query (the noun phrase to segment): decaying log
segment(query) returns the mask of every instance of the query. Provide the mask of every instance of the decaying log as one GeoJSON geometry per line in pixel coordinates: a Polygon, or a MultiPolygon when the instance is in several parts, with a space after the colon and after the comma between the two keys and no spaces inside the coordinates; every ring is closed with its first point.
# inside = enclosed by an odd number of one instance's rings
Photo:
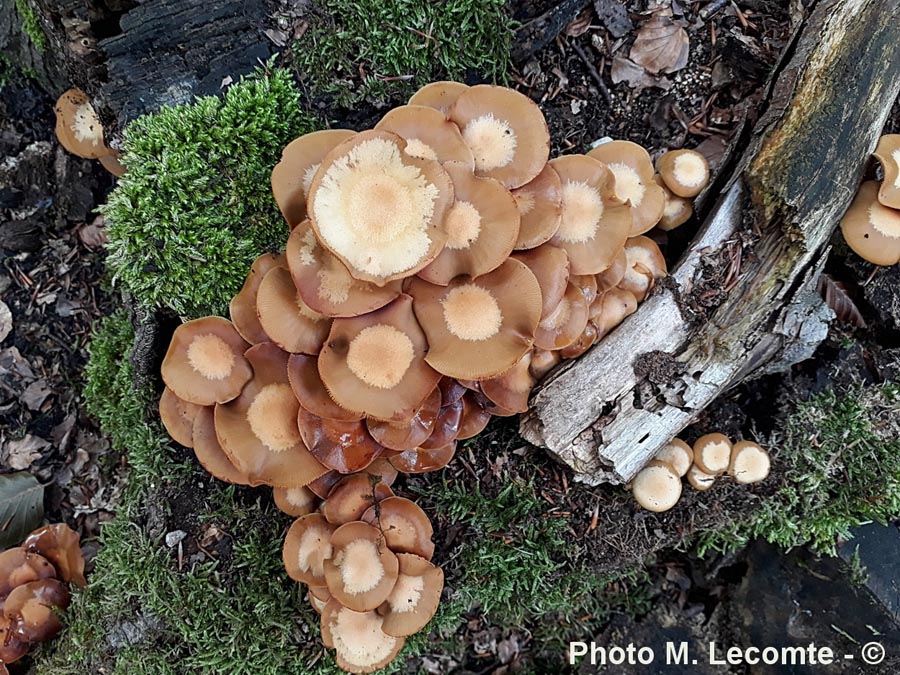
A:
{"type": "Polygon", "coordinates": [[[520,422],[525,439],[549,449],[587,482],[626,482],[667,442],[723,391],[756,374],[776,371],[809,356],[825,335],[830,314],[813,292],[835,226],[851,200],[900,86],[900,0],[820,0],[799,32],[772,86],[767,108],[753,132],[743,157],[685,257],[637,313],[578,361],[564,366],[534,393],[531,410],[520,422]]]}

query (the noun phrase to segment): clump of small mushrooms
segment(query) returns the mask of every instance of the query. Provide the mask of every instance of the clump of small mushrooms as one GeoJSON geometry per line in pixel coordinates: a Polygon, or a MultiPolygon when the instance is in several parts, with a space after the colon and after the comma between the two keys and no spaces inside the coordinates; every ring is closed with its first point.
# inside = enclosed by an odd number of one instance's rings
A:
{"type": "MultiPolygon", "coordinates": [[[[350,543],[341,532],[367,533],[358,547],[418,556],[389,563],[404,575],[426,574],[428,557],[379,540],[377,509],[363,524],[330,520],[327,508],[342,477],[363,472],[421,473],[441,469],[451,460],[459,442],[479,434],[493,415],[508,416],[527,411],[531,389],[562,359],[580,356],[632,313],[667,271],[659,246],[644,234],[668,218],[672,228],[690,216],[690,201],[709,181],[708,165],[696,151],[675,151],[660,158],[657,175],[648,152],[630,141],[606,141],[587,153],[550,159],[550,136],[540,108],[526,96],[505,87],[439,82],[426,86],[368,131],[328,130],[306,134],[287,145],[271,177],[273,194],[290,230],[285,252],[259,256],[230,306],[230,319],[208,317],[184,323],[175,332],[162,366],[161,418],[174,440],[194,450],[200,463],[217,478],[239,484],[273,486],[281,508],[311,509],[312,493],[325,500],[325,511],[305,522],[339,526],[326,539],[334,552],[350,543]]],[[[395,655],[410,622],[389,618],[381,604],[361,609],[337,589],[338,572],[332,571],[333,582],[304,578],[323,610],[323,637],[336,648],[341,666],[359,673],[395,655]],[[389,635],[365,655],[344,644],[344,624],[369,635],[389,635]]]]}
{"type": "Polygon", "coordinates": [[[766,479],[770,473],[771,461],[768,452],[755,442],[741,441],[733,444],[729,438],[720,433],[711,433],[701,437],[691,446],[679,439],[673,439],[636,475],[631,484],[632,493],[638,504],[649,511],[663,512],[675,507],[682,494],[682,479],[686,477],[689,484],[697,490],[704,491],[710,488],[718,477],[726,473],[737,483],[743,485],[757,483],[766,479]]]}
{"type": "Polygon", "coordinates": [[[87,586],[84,576],[85,562],[80,548],[78,535],[64,524],[52,524],[40,528],[31,533],[20,546],[11,548],[0,553],[0,667],[16,662],[27,654],[33,644],[48,641],[57,635],[63,627],[58,614],[69,605],[70,595],[67,584],[73,583],[81,587],[87,586]]]}
{"type": "Polygon", "coordinates": [[[884,178],[880,184],[876,181],[863,182],[853,202],[841,222],[841,230],[846,241],[853,251],[867,261],[884,267],[900,263],[900,134],[882,135],[874,154],[881,166],[884,178]]]}
{"type": "Polygon", "coordinates": [[[65,91],[59,98],[54,108],[56,119],[55,133],[61,145],[69,152],[79,157],[99,160],[103,167],[117,177],[124,175],[125,169],[118,159],[118,152],[105,144],[104,129],[99,117],[85,92],[76,88],[65,91]]]}

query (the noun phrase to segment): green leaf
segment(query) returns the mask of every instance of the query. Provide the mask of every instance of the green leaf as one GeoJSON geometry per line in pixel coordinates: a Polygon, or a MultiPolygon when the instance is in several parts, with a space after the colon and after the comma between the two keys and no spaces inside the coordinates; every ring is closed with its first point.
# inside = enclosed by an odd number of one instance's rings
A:
{"type": "Polygon", "coordinates": [[[43,502],[44,488],[35,477],[25,471],[11,474],[0,475],[0,549],[5,549],[19,544],[29,533],[40,525],[43,519],[43,502]]]}

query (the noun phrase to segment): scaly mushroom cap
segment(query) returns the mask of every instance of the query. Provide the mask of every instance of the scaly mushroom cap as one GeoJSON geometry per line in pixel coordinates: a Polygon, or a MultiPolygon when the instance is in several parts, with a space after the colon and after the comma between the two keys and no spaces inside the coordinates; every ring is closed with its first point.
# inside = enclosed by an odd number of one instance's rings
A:
{"type": "Polygon", "coordinates": [[[337,146],[353,137],[356,132],[342,129],[331,129],[318,131],[306,134],[294,140],[283,149],[281,160],[272,170],[271,181],[273,196],[290,228],[294,228],[307,217],[307,199],[314,175],[325,157],[337,146]]]}
{"type": "Polygon", "coordinates": [[[425,360],[441,374],[462,379],[484,379],[506,371],[531,347],[541,312],[541,292],[537,280],[525,264],[509,258],[497,269],[475,280],[456,279],[447,287],[436,286],[420,279],[412,279],[408,291],[414,300],[415,314],[426,333],[429,349],[425,360]]]}
{"type": "Polygon", "coordinates": [[[352,473],[367,468],[385,449],[371,437],[363,421],[338,421],[321,418],[308,412],[301,407],[298,412],[298,424],[303,443],[316,458],[328,469],[344,474],[352,473]]]}
{"type": "Polygon", "coordinates": [[[694,462],[705,474],[718,475],[724,473],[728,468],[731,460],[732,450],[732,443],[727,437],[720,433],[712,433],[700,437],[693,445],[694,462]]]}
{"type": "Polygon", "coordinates": [[[257,298],[257,314],[262,328],[272,341],[288,352],[314,355],[318,354],[328,335],[331,323],[330,319],[310,308],[299,295],[287,268],[278,266],[270,270],[265,276],[259,286],[257,298]]]}
{"type": "Polygon", "coordinates": [[[712,487],[716,479],[716,475],[704,472],[697,464],[691,466],[686,475],[688,483],[694,488],[699,491],[706,491],[712,487]]]}
{"type": "Polygon", "coordinates": [[[286,264],[284,254],[275,255],[270,253],[264,253],[255,260],[251,267],[242,289],[230,300],[230,316],[236,330],[250,344],[271,341],[260,323],[257,313],[257,296],[259,287],[264,277],[271,269],[286,264]]]}
{"type": "Polygon", "coordinates": [[[317,358],[301,354],[293,354],[288,361],[288,378],[292,389],[299,402],[301,407],[313,415],[325,419],[346,422],[352,422],[361,420],[365,417],[363,413],[358,413],[347,410],[335,403],[328,393],[319,375],[317,358]]]}
{"type": "Polygon", "coordinates": [[[643,301],[655,285],[656,281],[666,276],[667,268],[665,260],[658,246],[653,240],[643,236],[628,239],[625,248],[627,263],[626,271],[622,281],[618,284],[619,288],[631,292],[639,302],[643,301]]]}
{"type": "Polygon", "coordinates": [[[463,408],[457,436],[457,440],[464,440],[475,437],[482,432],[489,422],[492,416],[490,412],[483,406],[482,407],[471,392],[462,397],[463,408]]]}
{"type": "Polygon", "coordinates": [[[193,449],[198,461],[205,470],[219,480],[239,485],[251,485],[251,477],[237,466],[223,449],[219,442],[216,431],[214,408],[206,407],[200,410],[194,420],[192,432],[194,440],[193,449]]]}
{"type": "Polygon", "coordinates": [[[628,317],[637,310],[638,303],[636,298],[631,292],[617,288],[614,288],[598,296],[592,304],[589,313],[590,321],[594,323],[597,329],[597,340],[601,339],[628,317]]]}
{"type": "Polygon", "coordinates": [[[282,512],[295,517],[299,517],[307,515],[314,511],[318,503],[318,497],[307,487],[300,487],[296,488],[273,488],[273,498],[276,505],[282,512]]]}
{"type": "Polygon", "coordinates": [[[550,139],[548,127],[540,109],[531,99],[509,88],[491,85],[478,85],[468,88],[459,95],[449,112],[450,119],[458,125],[462,132],[462,136],[474,156],[476,174],[496,179],[509,189],[521,187],[537,177],[548,161],[550,150],[550,139]]]}
{"type": "Polygon", "coordinates": [[[628,268],[628,262],[626,253],[623,245],[610,267],[595,276],[598,288],[598,293],[603,293],[616,287],[623,279],[628,268]]]}
{"type": "Polygon", "coordinates": [[[654,177],[654,181],[663,188],[665,196],[665,204],[662,217],[657,225],[657,229],[667,232],[676,229],[685,223],[693,214],[693,208],[690,200],[676,195],[668,189],[660,175],[656,174],[654,177]]]}
{"type": "Polygon", "coordinates": [[[346,607],[359,612],[374,610],[386,600],[398,579],[399,565],[397,557],[388,547],[380,529],[364,522],[357,521],[347,523],[339,527],[331,536],[333,555],[324,561],[325,577],[328,588],[336,600],[346,607]]]}
{"type": "Polygon", "coordinates": [[[58,576],[62,581],[75,584],[83,589],[87,584],[84,574],[85,562],[80,546],[79,535],[73,530],[63,523],[55,523],[36,529],[24,540],[21,547],[30,553],[44,558],[50,562],[56,570],[58,576]]]}
{"type": "Polygon", "coordinates": [[[416,503],[402,497],[392,496],[367,510],[362,517],[363,521],[375,526],[381,531],[389,548],[396,553],[411,553],[430,561],[436,548],[432,541],[433,527],[424,511],[416,503]]]}
{"type": "Polygon", "coordinates": [[[453,81],[437,81],[426,85],[419,89],[410,99],[408,105],[427,106],[440,111],[446,115],[461,93],[469,89],[468,85],[453,81]]]}
{"type": "Polygon", "coordinates": [[[841,222],[841,230],[847,243],[859,256],[876,265],[888,266],[900,263],[900,211],[888,208],[878,201],[879,185],[875,182],[870,181],[862,183],[853,202],[841,222]]]}
{"type": "Polygon", "coordinates": [[[247,350],[246,355],[253,367],[253,378],[246,386],[238,398],[228,403],[217,405],[215,411],[215,426],[221,447],[238,469],[249,477],[251,486],[264,484],[276,487],[299,487],[309,483],[327,470],[304,446],[297,423],[299,404],[293,393],[287,377],[288,354],[272,343],[262,343],[247,350]]]}
{"type": "Polygon", "coordinates": [[[418,448],[414,450],[406,451],[393,456],[389,460],[393,467],[401,472],[409,474],[427,473],[444,468],[453,458],[456,448],[456,440],[445,446],[431,449],[418,448]]]}
{"type": "Polygon", "coordinates": [[[581,335],[571,344],[560,350],[560,355],[565,359],[577,358],[583,354],[597,341],[598,335],[598,330],[596,325],[592,322],[588,321],[581,335]]]}
{"type": "Polygon", "coordinates": [[[337,527],[327,521],[322,514],[312,513],[297,519],[290,528],[286,536],[283,551],[283,561],[287,572],[291,579],[307,584],[311,587],[321,587],[326,585],[324,565],[324,561],[332,557],[333,553],[331,537],[337,527]]]}
{"type": "Polygon", "coordinates": [[[633,209],[616,197],[614,176],[608,167],[601,162],[584,155],[568,155],[554,159],[549,163],[559,175],[562,183],[562,212],[560,226],[550,242],[566,251],[571,262],[571,274],[596,274],[606,269],[612,264],[626,240],[632,227],[633,209]]]}
{"type": "Polygon", "coordinates": [[[665,205],[665,196],[663,190],[653,181],[654,169],[650,156],[644,148],[629,141],[612,141],[602,144],[591,150],[587,155],[606,164],[615,176],[615,193],[619,199],[629,202],[632,208],[632,221],[629,236],[635,236],[651,230],[661,219],[665,205]]]}
{"type": "Polygon", "coordinates": [[[559,228],[562,215],[562,182],[557,172],[548,163],[532,181],[512,191],[520,216],[520,227],[515,246],[516,250],[533,249],[550,240],[559,228]]]}
{"type": "Polygon", "coordinates": [[[384,617],[383,629],[385,633],[399,637],[409,636],[423,629],[435,614],[439,605],[444,583],[444,575],[441,569],[422,557],[407,553],[401,553],[397,555],[399,562],[399,577],[385,604],[378,610],[384,617]]]}
{"type": "Polygon", "coordinates": [[[70,594],[64,583],[56,579],[48,578],[21,585],[12,590],[3,602],[3,613],[10,622],[11,631],[16,638],[26,642],[44,642],[56,636],[62,628],[62,624],[58,617],[58,612],[69,606],[70,594]]]}
{"type": "Polygon", "coordinates": [[[497,180],[476,177],[467,166],[457,162],[447,162],[444,167],[453,182],[456,200],[447,213],[444,224],[447,235],[446,245],[437,258],[418,273],[420,277],[431,283],[444,286],[457,276],[466,275],[475,278],[494,270],[508,258],[518,237],[520,217],[515,201],[509,191],[497,180]]]}
{"type": "Polygon", "coordinates": [[[295,285],[302,299],[309,307],[323,315],[331,317],[348,317],[357,316],[383,307],[399,295],[401,287],[400,280],[380,286],[354,278],[343,263],[320,245],[308,221],[304,221],[291,232],[286,245],[286,259],[295,285]]]}
{"type": "Polygon", "coordinates": [[[193,423],[198,411],[204,407],[183,400],[174,394],[171,389],[165,387],[159,402],[159,414],[164,427],[174,441],[188,448],[193,448],[193,423]]]}
{"type": "Polygon", "coordinates": [[[769,454],[759,445],[750,441],[741,441],[733,445],[730,465],[727,472],[734,478],[736,483],[743,484],[750,484],[763,481],[769,475],[771,467],[771,460],[769,454]]]}
{"type": "Polygon", "coordinates": [[[881,204],[900,211],[900,134],[889,134],[881,137],[874,154],[880,163],[884,173],[884,180],[881,185],[878,197],[881,204]]]}
{"type": "Polygon", "coordinates": [[[393,133],[406,141],[405,153],[413,157],[441,162],[461,162],[470,173],[474,167],[474,159],[471,151],[464,141],[458,127],[446,117],[445,113],[431,107],[420,105],[406,105],[392,109],[375,125],[374,129],[393,133]]]}
{"type": "Polygon", "coordinates": [[[710,176],[709,164],[703,155],[693,150],[682,149],[667,152],[657,160],[657,169],[667,188],[675,195],[682,198],[692,198],[696,196],[709,184],[710,176]]]}
{"type": "Polygon", "coordinates": [[[561,357],[559,353],[555,351],[536,348],[532,350],[532,359],[530,367],[530,371],[535,380],[540,381],[561,361],[561,357]]]}
{"type": "Polygon", "coordinates": [[[15,588],[24,584],[56,576],[56,570],[49,560],[37,553],[30,552],[23,546],[8,549],[0,553],[0,599],[4,598],[15,588]]]}
{"type": "Polygon", "coordinates": [[[335,656],[338,666],[346,672],[360,674],[371,673],[384,667],[396,657],[404,645],[405,639],[387,635],[383,630],[383,617],[374,611],[360,612],[354,611],[342,605],[337,598],[331,598],[321,612],[321,631],[324,644],[336,650],[335,656]]]}
{"type": "Polygon", "coordinates": [[[685,442],[677,438],[672,440],[657,453],[654,459],[670,466],[676,473],[680,477],[684,477],[690,469],[694,459],[692,448],[685,442]]]}
{"type": "Polygon", "coordinates": [[[254,374],[244,354],[249,346],[235,329],[232,323],[220,317],[206,317],[184,323],[175,330],[161,367],[162,378],[167,387],[180,399],[202,406],[228,402],[236,398],[254,374]]]}
{"type": "Polygon", "coordinates": [[[549,244],[545,244],[531,250],[513,253],[512,257],[526,265],[534,275],[538,282],[540,288],[542,299],[541,320],[545,319],[555,310],[562,300],[567,288],[570,275],[569,260],[565,250],[549,244]]]}
{"type": "Polygon", "coordinates": [[[332,398],[342,407],[386,421],[399,422],[409,421],[441,379],[440,374],[425,362],[428,343],[413,313],[413,299],[407,295],[401,295],[388,306],[360,317],[335,319],[326,344],[319,356],[318,369],[323,382],[332,398]]]}
{"type": "Polygon", "coordinates": [[[81,89],[68,89],[60,96],[55,105],[56,123],[55,131],[60,144],[71,153],[82,158],[95,159],[108,155],[112,152],[105,144],[102,124],[87,96],[81,89]]]}
{"type": "Polygon", "coordinates": [[[451,180],[438,161],[413,158],[405,153],[406,142],[394,134],[382,131],[364,131],[340,145],[325,157],[311,185],[308,208],[313,228],[320,243],[340,259],[355,278],[381,285],[417,272],[437,256],[447,240],[443,220],[454,198],[451,180]]]}
{"type": "Polygon", "coordinates": [[[436,387],[408,422],[397,424],[368,418],[366,422],[369,432],[378,443],[388,449],[398,451],[404,451],[413,449],[425,442],[432,433],[439,413],[441,409],[441,389],[436,387]]]}
{"type": "Polygon", "coordinates": [[[482,393],[498,406],[517,413],[522,413],[528,411],[528,403],[530,394],[536,382],[530,372],[532,352],[530,351],[525,353],[512,368],[499,376],[481,381],[480,386],[482,393]]]}
{"type": "Polygon", "coordinates": [[[359,520],[368,509],[381,502],[393,496],[390,486],[378,476],[366,472],[362,472],[345,477],[330,490],[322,506],[322,513],[329,522],[336,525],[340,525],[359,520]]]}
{"type": "Polygon", "coordinates": [[[632,492],[635,499],[643,508],[655,512],[664,512],[675,506],[680,498],[682,491],[682,484],[681,479],[670,465],[656,461],[651,461],[636,475],[632,482],[632,492]]]}
{"type": "Polygon", "coordinates": [[[457,401],[441,407],[437,417],[431,434],[418,448],[427,450],[434,449],[446,446],[458,438],[463,409],[462,398],[457,401]]]}
{"type": "Polygon", "coordinates": [[[570,283],[567,288],[563,298],[557,306],[546,318],[542,319],[535,333],[534,346],[542,349],[555,350],[564,348],[575,342],[583,332],[588,321],[589,305],[580,288],[570,283]]]}

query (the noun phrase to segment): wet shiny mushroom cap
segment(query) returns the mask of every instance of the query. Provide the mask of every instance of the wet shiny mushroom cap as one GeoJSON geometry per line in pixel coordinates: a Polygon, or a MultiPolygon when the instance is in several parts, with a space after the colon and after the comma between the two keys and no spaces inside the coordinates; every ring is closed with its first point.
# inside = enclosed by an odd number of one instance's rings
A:
{"type": "Polygon", "coordinates": [[[6,597],[15,587],[31,582],[56,577],[56,571],[51,562],[39,554],[29,551],[23,546],[8,549],[0,553],[0,598],[6,597]]]}
{"type": "Polygon", "coordinates": [[[428,106],[440,111],[446,115],[461,93],[468,89],[468,85],[453,81],[437,81],[426,85],[419,89],[409,100],[408,105],[428,106]]]}
{"type": "Polygon", "coordinates": [[[398,451],[404,451],[414,449],[427,440],[432,433],[439,413],[441,409],[441,391],[437,386],[408,422],[400,423],[391,423],[368,418],[366,422],[369,432],[376,441],[387,449],[398,451]]]}
{"type": "Polygon", "coordinates": [[[291,579],[307,584],[311,587],[321,587],[326,586],[324,566],[324,562],[334,554],[330,536],[338,528],[328,522],[322,514],[312,513],[299,518],[293,523],[286,536],[283,551],[283,561],[287,572],[291,579]]]}
{"type": "Polygon", "coordinates": [[[541,292],[537,280],[525,264],[509,258],[497,269],[475,280],[457,279],[445,287],[433,285],[420,279],[413,279],[409,286],[409,293],[413,297],[416,316],[426,333],[429,349],[425,360],[442,375],[463,379],[482,379],[500,374],[509,368],[531,347],[541,310],[541,292]]]}
{"type": "Polygon", "coordinates": [[[665,260],[658,246],[653,240],[643,236],[630,238],[625,247],[627,263],[625,275],[618,285],[619,288],[631,292],[639,302],[643,301],[655,285],[656,281],[666,276],[667,268],[665,260]]]}
{"type": "Polygon", "coordinates": [[[395,134],[382,131],[367,131],[358,134],[340,145],[327,155],[315,176],[310,191],[308,208],[313,228],[320,243],[340,259],[355,278],[381,285],[417,272],[435,258],[446,242],[444,223],[446,213],[453,201],[453,187],[448,175],[437,161],[415,158],[405,153],[406,142],[395,134]]]}
{"type": "Polygon", "coordinates": [[[301,407],[298,413],[298,424],[303,443],[316,458],[328,469],[347,474],[363,470],[367,467],[383,452],[384,448],[374,440],[368,431],[365,423],[361,421],[338,421],[321,418],[308,412],[301,407]]]}
{"type": "Polygon", "coordinates": [[[331,598],[323,608],[321,614],[321,629],[323,642],[335,650],[335,658],[338,666],[346,672],[362,674],[371,673],[384,667],[396,657],[405,643],[405,639],[387,635],[383,630],[384,618],[375,611],[357,612],[342,605],[336,598],[331,598]]]}
{"type": "Polygon", "coordinates": [[[847,243],[853,251],[866,260],[877,265],[890,266],[900,262],[900,211],[886,207],[878,199],[879,185],[875,182],[869,181],[862,184],[853,202],[841,222],[841,230],[847,243]]]}
{"type": "Polygon", "coordinates": [[[408,474],[427,473],[444,468],[452,459],[455,453],[457,444],[455,440],[446,445],[439,447],[428,449],[420,447],[414,450],[406,451],[393,456],[388,460],[396,470],[408,474]]]}
{"type": "Polygon", "coordinates": [[[412,553],[430,561],[436,548],[432,541],[433,527],[424,511],[416,503],[402,497],[392,496],[367,510],[361,520],[375,526],[382,532],[388,547],[396,553],[412,553]]]}
{"type": "Polygon", "coordinates": [[[237,397],[252,375],[251,366],[243,354],[249,346],[229,321],[218,317],[206,317],[184,323],[175,330],[161,368],[162,378],[167,387],[180,399],[202,406],[206,406],[229,401],[237,397]]]}
{"type": "Polygon", "coordinates": [[[288,352],[314,355],[318,354],[328,335],[331,324],[330,319],[310,308],[299,295],[287,267],[277,266],[267,272],[258,287],[256,309],[260,324],[272,341],[288,352]]]}
{"type": "Polygon", "coordinates": [[[490,412],[483,406],[478,401],[471,392],[464,395],[461,400],[463,405],[462,412],[457,435],[457,440],[464,440],[475,437],[485,429],[492,416],[490,412]]]}
{"type": "Polygon", "coordinates": [[[629,236],[635,236],[651,230],[661,219],[665,204],[664,192],[653,180],[655,171],[649,155],[645,149],[635,143],[620,140],[603,143],[590,151],[587,155],[606,164],[615,176],[615,193],[621,200],[629,202],[632,208],[632,221],[629,236]]]}
{"type": "Polygon", "coordinates": [[[386,602],[379,610],[384,617],[383,629],[385,633],[399,637],[409,636],[423,629],[435,614],[439,605],[444,583],[444,576],[442,570],[424,558],[408,553],[401,553],[397,555],[399,562],[399,572],[398,579],[386,602]]]}
{"type": "Polygon", "coordinates": [[[47,578],[21,585],[12,590],[4,600],[3,614],[10,622],[10,629],[15,637],[26,642],[44,642],[56,636],[63,627],[57,613],[68,607],[70,600],[69,591],[61,581],[51,578],[47,578]]]}
{"type": "Polygon", "coordinates": [[[199,410],[203,407],[183,400],[176,396],[169,387],[165,387],[159,402],[159,414],[164,427],[174,441],[188,448],[193,448],[193,428],[194,420],[199,410]]]}
{"type": "Polygon", "coordinates": [[[455,200],[447,213],[444,224],[447,235],[446,244],[436,259],[419,272],[419,276],[433,284],[446,285],[457,276],[466,275],[475,278],[494,270],[508,258],[518,237],[520,219],[518,207],[510,192],[496,180],[474,176],[469,167],[457,162],[448,162],[443,165],[454,184],[455,200]]]}
{"type": "Polygon", "coordinates": [[[406,141],[405,153],[413,157],[442,162],[460,162],[471,172],[474,167],[474,160],[471,151],[464,141],[458,127],[453,122],[449,121],[444,113],[432,107],[420,105],[406,105],[392,109],[374,126],[376,130],[391,132],[406,141]]]}
{"type": "Polygon", "coordinates": [[[566,251],[570,261],[572,274],[595,274],[603,271],[611,265],[627,238],[632,226],[633,209],[617,198],[614,191],[614,176],[606,165],[586,155],[568,155],[554,159],[549,163],[559,175],[562,183],[562,213],[560,226],[550,242],[566,251]]]}
{"type": "Polygon", "coordinates": [[[657,163],[657,169],[666,187],[675,195],[682,198],[692,198],[696,196],[709,184],[710,176],[709,164],[703,155],[693,150],[681,149],[668,152],[661,156],[657,163]]]}
{"type": "Polygon", "coordinates": [[[67,151],[82,158],[95,159],[109,155],[113,152],[105,145],[101,121],[87,96],[81,89],[69,89],[60,96],[55,105],[56,123],[55,132],[60,143],[67,151]]]}
{"type": "Polygon", "coordinates": [[[248,343],[253,344],[269,341],[269,337],[264,331],[257,314],[257,295],[260,284],[267,273],[274,267],[286,264],[284,254],[275,255],[270,253],[264,253],[256,259],[252,265],[241,291],[234,296],[230,302],[230,316],[236,330],[248,343]]]}
{"type": "Polygon", "coordinates": [[[271,181],[273,196],[290,228],[294,228],[307,217],[307,199],[314,175],[326,155],[339,145],[354,136],[356,132],[342,129],[332,129],[313,132],[302,136],[294,140],[283,149],[281,159],[272,170],[271,181]]]}
{"type": "Polygon", "coordinates": [[[464,140],[472,151],[477,175],[496,179],[509,189],[521,187],[537,177],[547,162],[550,150],[550,137],[546,122],[539,108],[531,99],[509,88],[491,85],[477,85],[467,89],[459,95],[449,112],[449,118],[459,126],[464,140]]]}
{"type": "Polygon", "coordinates": [[[562,212],[562,184],[559,175],[548,162],[535,179],[512,191],[520,216],[520,230],[515,246],[516,250],[532,249],[550,240],[560,226],[562,212]]]}
{"type": "Polygon", "coordinates": [[[332,556],[324,561],[326,584],[333,597],[346,607],[361,612],[374,610],[387,599],[397,580],[400,562],[387,545],[383,535],[379,529],[365,522],[353,521],[338,527],[331,536],[332,556]]]}
{"type": "Polygon", "coordinates": [[[318,365],[320,376],[330,395],[341,407],[382,420],[396,422],[408,421],[422,405],[440,379],[440,374],[426,362],[428,343],[413,311],[413,299],[405,293],[384,308],[360,317],[335,319],[327,342],[319,356],[318,365]]]}
{"type": "Polygon", "coordinates": [[[86,587],[87,583],[84,576],[85,562],[80,546],[79,534],[63,523],[54,523],[34,530],[23,542],[21,547],[32,554],[36,554],[50,561],[55,569],[59,578],[65,582],[74,584],[82,588],[86,587]]]}
{"type": "Polygon", "coordinates": [[[881,185],[878,197],[881,204],[893,209],[900,210],[900,134],[889,134],[881,137],[874,154],[880,163],[884,173],[884,179],[881,185]]]}

